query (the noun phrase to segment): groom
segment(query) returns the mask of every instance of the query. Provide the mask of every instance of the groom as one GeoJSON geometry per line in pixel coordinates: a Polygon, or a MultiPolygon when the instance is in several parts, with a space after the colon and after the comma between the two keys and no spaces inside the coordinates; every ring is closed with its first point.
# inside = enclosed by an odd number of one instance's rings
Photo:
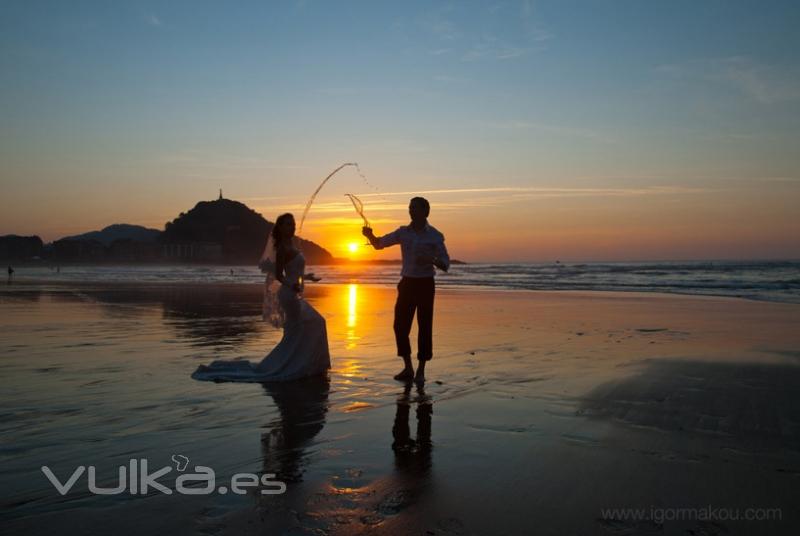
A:
{"type": "Polygon", "coordinates": [[[410,200],[409,209],[411,223],[381,237],[376,237],[371,228],[365,227],[361,230],[374,248],[378,250],[397,244],[401,244],[402,260],[402,269],[394,315],[394,328],[398,355],[404,359],[404,369],[393,377],[399,381],[413,380],[424,383],[425,364],[432,358],[432,328],[435,285],[434,281],[435,267],[445,271],[449,269],[450,261],[444,242],[444,236],[426,221],[430,211],[429,201],[421,197],[415,197],[410,200]],[[409,336],[415,311],[417,315],[418,331],[418,368],[415,376],[411,358],[411,349],[409,336]]]}

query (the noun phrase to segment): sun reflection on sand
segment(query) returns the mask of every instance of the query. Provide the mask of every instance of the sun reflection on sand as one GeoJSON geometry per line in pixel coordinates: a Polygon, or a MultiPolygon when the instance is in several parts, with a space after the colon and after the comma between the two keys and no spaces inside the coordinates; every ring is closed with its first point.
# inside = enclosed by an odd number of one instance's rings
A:
{"type": "Polygon", "coordinates": [[[347,328],[347,333],[346,337],[348,350],[356,347],[356,341],[360,339],[356,334],[355,330],[358,318],[357,313],[358,284],[352,283],[348,285],[348,297],[347,301],[348,305],[347,328]]]}
{"type": "Polygon", "coordinates": [[[350,383],[350,379],[356,377],[360,376],[361,366],[360,361],[356,359],[345,359],[347,360],[340,361],[336,363],[336,373],[346,378],[343,383],[350,383]]]}
{"type": "Polygon", "coordinates": [[[394,340],[391,329],[394,294],[384,289],[357,281],[353,281],[346,284],[328,285],[316,285],[308,289],[306,297],[310,302],[326,319],[333,374],[337,379],[337,385],[341,387],[348,386],[362,388],[363,380],[368,377],[389,377],[389,370],[395,366],[394,357],[394,340]]]}

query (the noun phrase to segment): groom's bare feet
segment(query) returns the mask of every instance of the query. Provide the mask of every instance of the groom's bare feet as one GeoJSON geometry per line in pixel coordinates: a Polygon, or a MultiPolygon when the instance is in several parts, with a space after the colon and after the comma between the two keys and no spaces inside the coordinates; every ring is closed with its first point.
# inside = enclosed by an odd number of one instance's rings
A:
{"type": "Polygon", "coordinates": [[[423,384],[425,381],[425,362],[420,360],[416,374],[414,377],[414,381],[418,384],[423,384]]]}
{"type": "Polygon", "coordinates": [[[405,367],[402,371],[394,376],[394,380],[406,382],[413,380],[415,377],[413,368],[405,367]]]}
{"type": "Polygon", "coordinates": [[[404,369],[399,373],[394,376],[394,379],[398,381],[408,382],[414,379],[414,371],[410,355],[408,356],[402,356],[404,364],[404,369]]]}

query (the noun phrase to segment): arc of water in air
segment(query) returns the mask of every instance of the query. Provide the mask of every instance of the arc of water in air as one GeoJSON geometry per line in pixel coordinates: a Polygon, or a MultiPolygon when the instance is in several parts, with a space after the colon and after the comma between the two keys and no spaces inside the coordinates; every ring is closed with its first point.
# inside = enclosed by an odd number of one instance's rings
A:
{"type": "Polygon", "coordinates": [[[377,186],[368,180],[366,176],[362,171],[358,163],[354,163],[355,167],[357,173],[361,178],[364,183],[373,191],[372,195],[378,196],[383,202],[389,204],[390,202],[377,186]]]}
{"type": "Polygon", "coordinates": [[[364,214],[363,205],[360,199],[356,196],[352,194],[345,194],[351,201],[356,211],[361,217],[364,222],[365,227],[371,227],[368,220],[364,214]]]}
{"type": "Polygon", "coordinates": [[[325,184],[339,171],[345,167],[350,166],[354,166],[358,169],[357,163],[349,162],[341,165],[331,172],[321,183],[314,192],[308,201],[301,218],[300,224],[298,228],[297,235],[299,236],[302,231],[304,222],[307,214],[317,195],[325,184]]]}

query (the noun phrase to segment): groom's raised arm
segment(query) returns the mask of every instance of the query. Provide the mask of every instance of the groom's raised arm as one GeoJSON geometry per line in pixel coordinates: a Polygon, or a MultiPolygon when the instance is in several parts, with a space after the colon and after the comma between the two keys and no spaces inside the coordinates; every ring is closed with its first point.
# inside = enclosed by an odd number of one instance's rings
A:
{"type": "Polygon", "coordinates": [[[362,234],[367,237],[371,245],[377,250],[383,249],[383,248],[398,244],[400,243],[400,234],[401,228],[398,229],[381,237],[376,237],[371,228],[365,226],[362,230],[362,234]]]}

